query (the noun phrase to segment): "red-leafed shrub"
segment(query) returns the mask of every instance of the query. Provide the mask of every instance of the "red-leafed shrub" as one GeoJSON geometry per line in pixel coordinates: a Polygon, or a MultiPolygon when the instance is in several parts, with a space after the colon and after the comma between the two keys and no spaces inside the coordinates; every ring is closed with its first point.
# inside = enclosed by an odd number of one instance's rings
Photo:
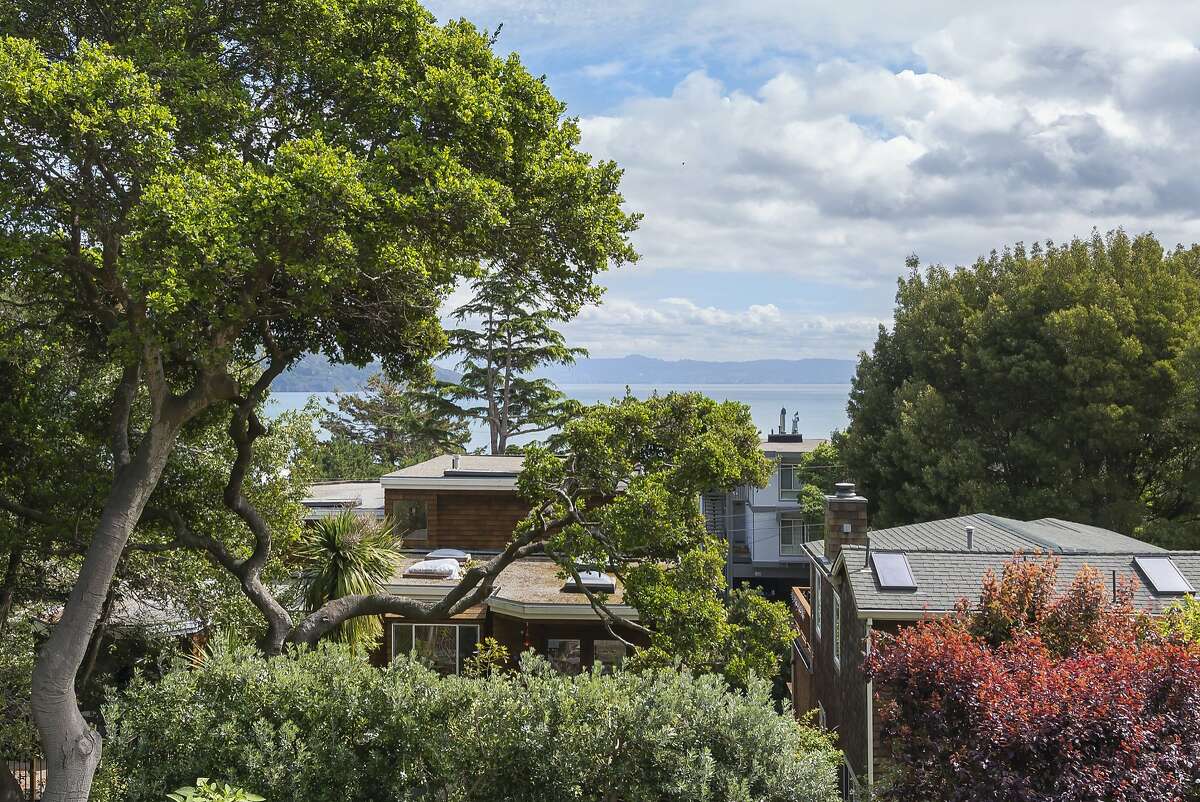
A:
{"type": "Polygon", "coordinates": [[[868,662],[883,718],[883,747],[892,764],[877,788],[880,798],[905,801],[1000,800],[1007,802],[1154,802],[1194,798],[1200,773],[1200,649],[1183,639],[1160,636],[1148,619],[1133,609],[1130,583],[1119,584],[1115,600],[1095,570],[1083,569],[1064,594],[1053,592],[1059,563],[1053,558],[1017,560],[1007,565],[1002,578],[989,577],[977,606],[963,602],[950,618],[923,621],[892,636],[880,635],[868,662]]]}

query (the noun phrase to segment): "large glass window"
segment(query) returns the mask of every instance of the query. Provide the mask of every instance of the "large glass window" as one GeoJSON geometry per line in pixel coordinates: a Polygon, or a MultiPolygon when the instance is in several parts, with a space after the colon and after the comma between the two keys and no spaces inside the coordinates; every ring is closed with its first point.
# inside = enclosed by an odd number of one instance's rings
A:
{"type": "Polygon", "coordinates": [[[801,517],[789,515],[781,515],[779,521],[780,530],[779,535],[779,550],[781,556],[797,556],[803,554],[802,546],[805,541],[806,525],[801,517]]]}
{"type": "Polygon", "coordinates": [[[594,659],[602,664],[602,669],[606,672],[611,671],[620,665],[626,655],[626,647],[624,643],[618,640],[594,640],[594,659]]]}
{"type": "Polygon", "coordinates": [[[795,464],[780,463],[780,485],[779,496],[780,500],[793,501],[798,501],[803,482],[795,464]]]}
{"type": "Polygon", "coordinates": [[[547,639],[547,656],[552,666],[558,671],[565,674],[579,674],[582,669],[581,642],[577,639],[552,639],[547,639]]]}
{"type": "Polygon", "coordinates": [[[392,658],[402,654],[412,654],[444,675],[461,673],[464,660],[474,654],[480,637],[479,625],[439,624],[414,624],[394,623],[392,627],[392,658]]]}
{"type": "Polygon", "coordinates": [[[402,499],[394,503],[393,516],[398,534],[406,540],[424,541],[428,539],[427,502],[423,500],[409,499],[402,499]]]}

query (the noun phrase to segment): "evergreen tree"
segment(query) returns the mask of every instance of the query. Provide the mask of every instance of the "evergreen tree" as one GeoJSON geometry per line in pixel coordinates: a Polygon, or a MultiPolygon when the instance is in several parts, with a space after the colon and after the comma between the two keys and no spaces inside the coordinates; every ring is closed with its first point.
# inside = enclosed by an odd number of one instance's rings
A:
{"type": "Polygon", "coordinates": [[[325,478],[375,478],[384,473],[425,460],[442,453],[463,451],[471,435],[464,416],[435,402],[425,394],[404,383],[393,381],[381,373],[369,377],[364,393],[341,393],[334,400],[336,410],[324,412],[322,423],[332,437],[319,448],[318,465],[325,478]]]}
{"type": "MultiPolygon", "coordinates": [[[[505,454],[515,436],[549,431],[560,426],[579,407],[547,380],[529,375],[543,365],[573,363],[577,357],[586,356],[586,349],[569,347],[555,326],[573,317],[581,306],[579,300],[544,292],[531,282],[519,280],[512,271],[500,269],[488,272],[473,281],[473,298],[453,312],[457,322],[478,321],[477,327],[461,326],[448,332],[449,346],[444,354],[457,356],[462,379],[457,383],[442,383],[437,386],[447,413],[477,419],[488,426],[490,454],[505,454]]],[[[599,293],[587,293],[587,300],[595,300],[599,293]]]]}
{"type": "Polygon", "coordinates": [[[1200,528],[1200,497],[1195,480],[1200,473],[1200,410],[1195,379],[1200,351],[1200,246],[1166,251],[1151,234],[1132,237],[1120,231],[1059,245],[1015,246],[958,269],[909,263],[911,273],[899,283],[894,328],[881,331],[872,352],[861,356],[849,403],[850,426],[838,445],[849,470],[871,500],[875,525],[892,525],[982,511],[1023,519],[1058,517],[1141,535],[1174,546],[1194,547],[1200,528]]]}

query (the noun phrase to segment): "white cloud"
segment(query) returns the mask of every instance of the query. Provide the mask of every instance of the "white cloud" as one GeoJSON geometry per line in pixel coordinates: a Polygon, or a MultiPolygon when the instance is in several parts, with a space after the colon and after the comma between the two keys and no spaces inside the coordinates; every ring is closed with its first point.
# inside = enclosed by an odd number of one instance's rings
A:
{"type": "Polygon", "coordinates": [[[736,310],[697,305],[689,299],[675,297],[644,304],[625,298],[607,298],[603,305],[586,309],[565,330],[572,343],[587,348],[594,357],[620,356],[633,353],[671,358],[719,360],[820,357],[847,358],[871,342],[882,320],[863,317],[835,317],[787,313],[773,304],[759,304],[736,310]]]}
{"type": "Polygon", "coordinates": [[[618,0],[601,6],[586,0],[434,0],[439,17],[465,15],[484,24],[507,23],[501,43],[604,84],[612,78],[637,89],[582,120],[585,148],[626,168],[623,188],[629,207],[647,215],[635,242],[644,256],[636,273],[685,277],[704,271],[710,293],[717,276],[738,292],[721,308],[659,297],[664,281],[649,279],[640,296],[631,280],[622,280],[621,294],[571,325],[572,337],[605,355],[639,351],[658,356],[704,356],[722,348],[725,358],[804,353],[847,355],[873,339],[875,320],[888,314],[890,289],[910,252],[930,261],[962,263],[1016,240],[1061,239],[1121,225],[1132,231],[1154,230],[1167,245],[1200,239],[1200,2],[1099,0],[914,0],[902,3],[808,0],[745,0],[734,7],[717,0],[618,0]],[[843,310],[861,317],[825,318],[790,309],[767,291],[770,274],[798,289],[790,295],[820,297],[810,308],[843,310]],[[746,288],[753,272],[766,295],[755,298],[746,288]]]}
{"type": "Polygon", "coordinates": [[[588,78],[599,81],[613,78],[619,76],[625,69],[625,63],[617,59],[598,63],[585,65],[580,71],[588,78]]]}
{"type": "Polygon", "coordinates": [[[626,167],[625,190],[630,206],[647,214],[637,241],[646,258],[643,266],[723,271],[776,270],[815,280],[891,281],[907,252],[958,262],[1013,240],[1087,234],[1091,227],[1153,228],[1169,238],[1194,238],[1198,197],[1187,193],[1200,185],[1194,103],[1179,104],[1182,92],[1200,97],[1195,81],[1178,81],[1181,69],[1200,79],[1200,52],[1175,48],[1151,70],[1146,59],[1102,64],[1112,84],[1059,97],[1055,73],[1066,72],[1061,81],[1090,84],[1094,66],[1088,52],[1056,57],[1036,48],[1002,54],[1003,67],[958,65],[944,37],[938,40],[939,58],[961,69],[943,74],[888,69],[840,60],[782,70],[752,91],[730,90],[705,72],[692,72],[667,96],[629,100],[615,114],[583,119],[585,147],[626,167]],[[1146,86],[1157,87],[1162,97],[1155,103],[1146,86]]]}

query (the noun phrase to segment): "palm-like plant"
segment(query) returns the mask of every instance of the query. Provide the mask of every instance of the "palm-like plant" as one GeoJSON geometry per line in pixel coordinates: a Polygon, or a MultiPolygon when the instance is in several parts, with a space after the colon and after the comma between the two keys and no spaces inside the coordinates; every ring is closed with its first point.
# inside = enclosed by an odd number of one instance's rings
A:
{"type": "MultiPolygon", "coordinates": [[[[302,568],[300,579],[300,596],[307,614],[317,610],[328,601],[350,595],[382,592],[384,583],[391,578],[401,559],[398,549],[400,541],[390,520],[375,521],[346,510],[338,515],[318,520],[302,534],[296,553],[302,568]]],[[[330,634],[332,639],[349,644],[356,650],[375,648],[382,634],[382,624],[379,616],[362,616],[347,620],[330,634]]]]}

